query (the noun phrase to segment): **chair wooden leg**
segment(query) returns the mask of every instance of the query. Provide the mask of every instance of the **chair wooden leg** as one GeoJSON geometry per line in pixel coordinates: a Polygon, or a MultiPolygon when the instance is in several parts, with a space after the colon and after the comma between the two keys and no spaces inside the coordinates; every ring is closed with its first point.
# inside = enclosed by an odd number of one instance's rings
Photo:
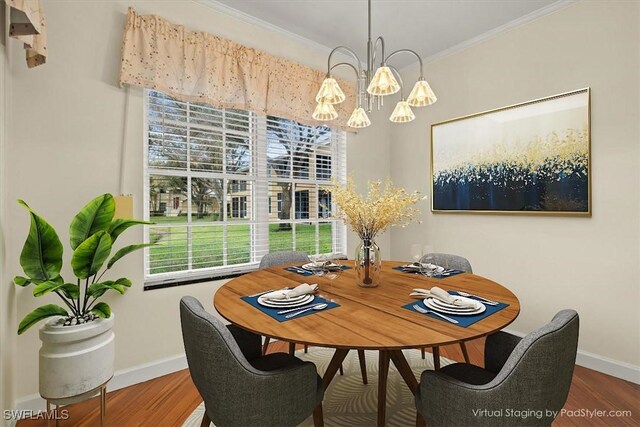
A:
{"type": "Polygon", "coordinates": [[[466,346],[464,342],[460,342],[460,346],[462,351],[465,362],[465,363],[470,364],[470,360],[466,346]]]}
{"type": "Polygon", "coordinates": [[[295,351],[295,343],[291,342],[290,344],[289,342],[289,353],[290,355],[294,355],[295,351]]]}
{"type": "Polygon", "coordinates": [[[432,350],[434,365],[434,370],[436,370],[436,371],[440,369],[440,351],[439,347],[433,347],[432,350]]]}
{"type": "Polygon", "coordinates": [[[324,426],[323,415],[322,403],[321,403],[316,406],[316,407],[313,412],[313,417],[314,427],[322,427],[324,426]]]}
{"type": "Polygon", "coordinates": [[[266,336],[265,337],[265,338],[262,349],[262,354],[265,355],[267,354],[268,347],[270,342],[270,337],[266,336]]]}
{"type": "Polygon", "coordinates": [[[421,348],[421,357],[424,361],[425,357],[425,352],[426,354],[425,348],[421,348]]]}
{"type": "Polygon", "coordinates": [[[363,384],[368,384],[366,365],[365,353],[364,350],[358,350],[358,355],[361,373],[362,379],[363,384]]]}
{"type": "Polygon", "coordinates": [[[205,412],[200,427],[209,427],[211,423],[211,421],[205,409],[205,412]]]}
{"type": "Polygon", "coordinates": [[[416,427],[426,427],[426,423],[424,419],[418,411],[417,410],[416,419],[416,427]]]}
{"type": "Polygon", "coordinates": [[[304,347],[304,352],[305,354],[308,353],[308,345],[305,344],[304,347]]]}

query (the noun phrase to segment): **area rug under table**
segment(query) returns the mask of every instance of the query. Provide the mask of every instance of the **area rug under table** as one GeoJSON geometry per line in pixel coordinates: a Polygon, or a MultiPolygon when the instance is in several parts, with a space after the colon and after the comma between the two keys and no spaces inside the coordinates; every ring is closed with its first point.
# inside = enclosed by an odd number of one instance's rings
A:
{"type": "MultiPolygon", "coordinates": [[[[343,363],[344,375],[337,374],[325,394],[323,402],[324,422],[327,427],[369,426],[376,425],[377,415],[378,352],[366,351],[367,374],[369,384],[363,385],[356,351],[351,351],[343,363]]],[[[387,389],[386,424],[388,427],[414,426],[416,413],[413,396],[391,362],[388,378],[387,389]]],[[[316,347],[310,347],[307,355],[302,351],[297,351],[296,356],[304,360],[313,362],[322,376],[335,350],[316,347]]],[[[433,358],[428,352],[424,361],[419,350],[405,350],[404,354],[417,379],[424,370],[433,368],[433,358]]],[[[204,404],[200,404],[184,423],[182,427],[199,427],[204,413],[204,404]]],[[[304,427],[312,427],[314,423],[311,416],[299,426],[304,427]]],[[[441,367],[454,362],[441,356],[441,367]]]]}

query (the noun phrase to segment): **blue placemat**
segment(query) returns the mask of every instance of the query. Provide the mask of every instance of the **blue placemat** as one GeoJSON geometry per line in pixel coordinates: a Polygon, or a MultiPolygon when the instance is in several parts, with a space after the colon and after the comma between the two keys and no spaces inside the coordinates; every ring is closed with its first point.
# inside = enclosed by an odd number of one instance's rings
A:
{"type": "MultiPolygon", "coordinates": [[[[447,271],[450,273],[447,275],[440,275],[442,274],[431,276],[430,278],[442,279],[454,276],[460,274],[464,273],[464,271],[452,269],[447,271]]],[[[392,267],[394,268],[392,269],[400,271],[404,273],[415,274],[421,274],[420,272],[416,271],[406,270],[401,267],[403,266],[392,267]]]]}
{"type": "Polygon", "coordinates": [[[260,305],[257,301],[258,297],[245,296],[240,298],[262,312],[268,315],[279,322],[282,322],[304,317],[316,313],[320,313],[340,306],[339,304],[327,300],[316,295],[312,302],[298,308],[301,310],[307,307],[322,303],[326,303],[328,307],[322,310],[311,310],[291,318],[288,319],[284,317],[289,313],[278,315],[278,311],[286,310],[288,308],[271,308],[260,305]]]}
{"type": "MultiPolygon", "coordinates": [[[[299,267],[288,267],[284,268],[285,270],[304,276],[313,276],[314,274],[313,272],[305,270],[301,266],[299,267]]],[[[351,268],[352,267],[344,266],[346,265],[341,265],[341,270],[346,270],[351,268]]]]}
{"type": "MultiPolygon", "coordinates": [[[[467,327],[509,306],[505,303],[500,303],[494,306],[490,305],[485,305],[486,309],[484,312],[476,315],[463,315],[463,316],[444,313],[443,314],[459,322],[457,325],[447,321],[431,313],[425,314],[419,313],[449,324],[463,327],[467,327]]],[[[423,300],[416,300],[402,307],[411,311],[417,312],[413,307],[413,305],[417,304],[421,307],[426,309],[427,308],[424,304],[423,300]]],[[[457,294],[453,291],[449,291],[450,294],[455,295],[457,294]]]]}

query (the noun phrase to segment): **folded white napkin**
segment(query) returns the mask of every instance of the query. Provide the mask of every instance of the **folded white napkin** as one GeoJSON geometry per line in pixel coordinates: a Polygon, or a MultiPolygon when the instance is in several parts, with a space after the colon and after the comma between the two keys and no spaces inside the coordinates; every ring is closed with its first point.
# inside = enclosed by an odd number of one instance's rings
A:
{"type": "Polygon", "coordinates": [[[444,272],[446,269],[443,267],[434,264],[428,263],[423,263],[415,262],[413,263],[407,264],[402,266],[403,269],[417,270],[421,270],[424,268],[432,270],[438,274],[444,272]]]}
{"type": "Polygon", "coordinates": [[[469,308],[476,307],[476,304],[454,297],[444,290],[436,286],[430,289],[430,294],[436,298],[449,304],[454,305],[458,307],[465,308],[469,308]]]}
{"type": "Polygon", "coordinates": [[[318,286],[317,284],[311,284],[303,283],[298,286],[294,288],[289,290],[285,289],[274,291],[263,295],[263,298],[273,300],[288,299],[296,297],[303,295],[310,294],[314,293],[318,286]]]}

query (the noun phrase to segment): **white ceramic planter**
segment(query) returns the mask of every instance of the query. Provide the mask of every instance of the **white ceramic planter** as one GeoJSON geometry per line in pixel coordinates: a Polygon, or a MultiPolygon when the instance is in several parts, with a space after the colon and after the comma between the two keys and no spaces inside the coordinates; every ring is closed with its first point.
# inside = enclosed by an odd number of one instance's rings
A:
{"type": "Polygon", "coordinates": [[[112,377],[114,370],[114,314],[108,319],[98,319],[85,324],[73,326],[64,326],[57,324],[57,319],[51,320],[41,327],[39,336],[42,342],[42,346],[39,353],[39,369],[40,395],[50,401],[58,400],[60,404],[67,404],[83,400],[96,392],[96,388],[105,383],[112,377]]]}

